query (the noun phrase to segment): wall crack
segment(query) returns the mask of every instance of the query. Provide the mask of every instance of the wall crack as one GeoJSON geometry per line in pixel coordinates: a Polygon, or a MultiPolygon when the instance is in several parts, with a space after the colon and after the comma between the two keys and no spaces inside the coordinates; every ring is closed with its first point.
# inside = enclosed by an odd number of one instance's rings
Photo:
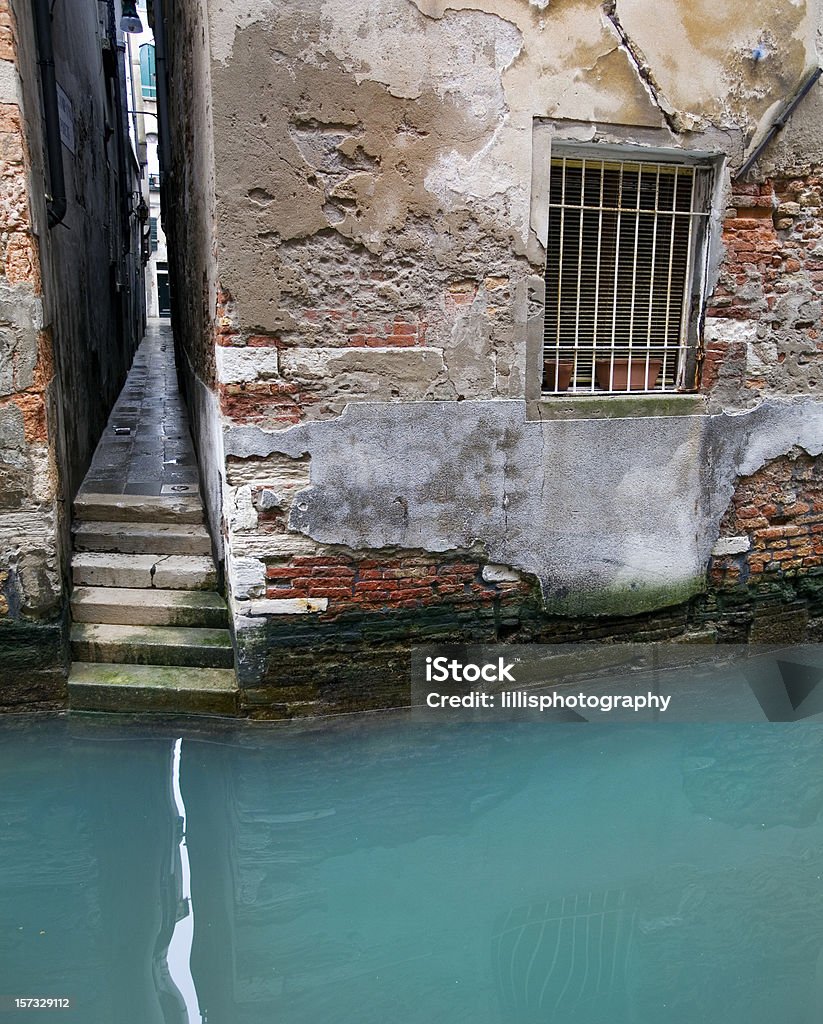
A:
{"type": "Polygon", "coordinates": [[[669,130],[674,134],[680,134],[683,128],[679,114],[664,97],[651,68],[643,53],[623,27],[618,14],[616,0],[608,0],[602,6],[603,12],[617,34],[621,45],[625,50],[642,83],[647,90],[654,104],[660,111],[669,130]]]}

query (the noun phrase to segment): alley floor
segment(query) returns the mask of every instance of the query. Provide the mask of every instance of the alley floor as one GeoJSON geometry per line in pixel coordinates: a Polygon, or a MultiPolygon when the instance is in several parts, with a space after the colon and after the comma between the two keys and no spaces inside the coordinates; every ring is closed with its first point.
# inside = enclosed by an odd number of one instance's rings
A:
{"type": "Polygon", "coordinates": [[[178,387],[172,331],[166,320],[150,319],[123,389],[115,405],[81,488],[81,493],[148,495],[198,494],[199,490],[197,468],[190,435],[187,411],[178,387]]]}
{"type": "Polygon", "coordinates": [[[153,710],[234,714],[237,708],[237,686],[227,604],[218,587],[218,573],[199,491],[196,465],[185,406],[178,388],[172,331],[164,321],[151,321],[73,507],[71,666],[68,682],[69,704],[73,709],[130,711],[153,710]]]}

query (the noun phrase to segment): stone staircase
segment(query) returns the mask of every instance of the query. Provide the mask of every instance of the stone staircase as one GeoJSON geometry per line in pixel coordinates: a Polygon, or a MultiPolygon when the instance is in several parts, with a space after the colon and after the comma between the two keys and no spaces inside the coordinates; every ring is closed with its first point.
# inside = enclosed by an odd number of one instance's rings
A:
{"type": "Polygon", "coordinates": [[[190,712],[232,714],[237,710],[237,690],[227,605],[216,589],[217,575],[200,500],[198,495],[152,496],[81,492],[74,504],[74,539],[71,643],[72,663],[68,684],[70,708],[81,710],[190,712]]]}

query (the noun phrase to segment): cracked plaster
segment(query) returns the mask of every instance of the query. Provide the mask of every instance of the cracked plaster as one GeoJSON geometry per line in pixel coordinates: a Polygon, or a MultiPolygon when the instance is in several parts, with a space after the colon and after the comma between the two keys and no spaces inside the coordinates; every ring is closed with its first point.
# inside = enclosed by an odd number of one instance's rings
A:
{"type": "MultiPolygon", "coordinates": [[[[471,400],[523,397],[527,261],[534,118],[546,118],[585,138],[603,124],[652,133],[667,124],[688,146],[736,153],[775,103],[795,85],[815,48],[808,5],[686,3],[669,0],[653,8],[640,0],[620,0],[609,9],[582,0],[366,3],[317,0],[295,8],[262,0],[211,0],[209,7],[216,169],[217,250],[222,284],[231,295],[238,338],[257,331],[279,337],[279,352],[220,355],[222,380],[253,389],[265,358],[285,383],[313,395],[302,411],[312,422],[280,432],[246,426],[226,424],[227,456],[311,455],[311,484],[292,505],[290,535],[230,536],[230,548],[260,583],[260,559],[285,555],[305,539],[357,548],[394,546],[443,551],[483,544],[489,560],[539,576],[548,608],[569,613],[608,610],[642,610],[681,600],[702,587],[707,561],[736,478],[798,444],[819,452],[822,408],[810,401],[770,401],[737,416],[526,423],[522,402],[471,400]],[[425,344],[395,352],[346,347],[365,318],[378,331],[400,311],[411,325],[426,319],[425,344]],[[507,280],[508,298],[500,303],[483,281],[507,280]],[[450,310],[450,288],[456,284],[466,304],[450,310]],[[751,51],[765,39],[765,58],[755,62],[751,51]]],[[[769,356],[747,337],[752,362],[769,356]]]]}
{"type": "Polygon", "coordinates": [[[280,453],[294,457],[311,456],[311,484],[293,498],[289,527],[322,543],[344,544],[353,549],[395,547],[440,552],[482,545],[489,560],[538,576],[547,609],[564,614],[641,611],[681,601],[703,588],[707,563],[738,476],[752,474],[766,462],[799,446],[815,456],[823,450],[823,408],[809,400],[772,400],[749,412],[735,415],[527,423],[522,402],[394,405],[350,405],[338,421],[305,424],[277,434],[246,427],[229,427],[224,438],[227,454],[242,458],[280,453]],[[449,437],[448,451],[439,444],[443,436],[449,437]]]}

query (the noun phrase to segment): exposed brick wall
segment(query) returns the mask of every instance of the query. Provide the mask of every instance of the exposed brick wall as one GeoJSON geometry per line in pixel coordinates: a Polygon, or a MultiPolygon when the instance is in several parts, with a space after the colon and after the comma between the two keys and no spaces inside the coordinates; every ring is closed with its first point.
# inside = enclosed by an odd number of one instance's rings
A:
{"type": "Polygon", "coordinates": [[[271,598],[292,598],[325,597],[330,601],[325,618],[332,618],[345,612],[356,611],[367,613],[405,609],[421,609],[443,604],[458,608],[478,608],[497,600],[516,604],[528,599],[532,587],[524,581],[486,582],[482,576],[483,565],[477,561],[416,555],[379,558],[359,558],[333,554],[296,556],[287,563],[280,562],[267,565],[267,596],[271,598]]]}
{"type": "Polygon", "coordinates": [[[721,526],[721,537],[747,537],[750,544],[749,551],[713,557],[710,568],[710,578],[713,585],[722,589],[748,584],[758,585],[823,569],[823,461],[803,454],[794,457],[781,457],[769,463],[756,473],[740,481],[721,526]]]}
{"type": "Polygon", "coordinates": [[[715,290],[708,303],[707,316],[716,320],[707,331],[702,377],[703,390],[710,390],[725,382],[748,391],[814,394],[823,389],[823,335],[820,324],[823,295],[823,169],[804,176],[773,178],[761,183],[735,185],[723,227],[724,258],[715,290]]]}
{"type": "Polygon", "coordinates": [[[16,104],[2,103],[0,107],[0,274],[10,284],[27,283],[40,292],[39,266],[34,239],[31,228],[24,148],[24,139],[19,108],[16,104]]]}
{"type": "Polygon", "coordinates": [[[392,401],[507,396],[512,345],[513,285],[507,274],[455,279],[441,269],[433,278],[418,258],[386,253],[381,261],[363,252],[347,253],[344,260],[339,252],[330,262],[312,260],[311,278],[284,271],[284,280],[300,281],[299,295],[270,327],[244,326],[241,306],[225,287],[218,290],[214,324],[214,346],[225,349],[271,348],[277,356],[267,361],[266,373],[239,379],[236,360],[224,360],[219,389],[222,413],[234,422],[278,430],[304,420],[338,416],[349,402],[381,400],[392,401]],[[471,331],[483,340],[481,346],[455,346],[454,336],[470,321],[477,324],[471,331]],[[491,335],[502,334],[496,357],[491,359],[491,335]]]}
{"type": "MultiPolygon", "coordinates": [[[[41,293],[39,256],[31,226],[26,160],[25,141],[20,110],[17,104],[0,103],[0,282],[13,286],[25,285],[34,296],[41,293]]],[[[12,401],[22,413],[27,444],[47,441],[45,392],[53,373],[51,340],[47,332],[41,332],[36,359],[33,366],[31,358],[22,358],[20,352],[6,350],[5,345],[0,352],[0,358],[11,367],[11,387],[0,391],[0,406],[12,401]]],[[[11,60],[14,56],[10,13],[6,2],[0,0],[0,59],[11,60]]]]}
{"type": "Polygon", "coordinates": [[[12,21],[8,0],[0,0],[0,60],[14,60],[15,56],[12,21]]]}

